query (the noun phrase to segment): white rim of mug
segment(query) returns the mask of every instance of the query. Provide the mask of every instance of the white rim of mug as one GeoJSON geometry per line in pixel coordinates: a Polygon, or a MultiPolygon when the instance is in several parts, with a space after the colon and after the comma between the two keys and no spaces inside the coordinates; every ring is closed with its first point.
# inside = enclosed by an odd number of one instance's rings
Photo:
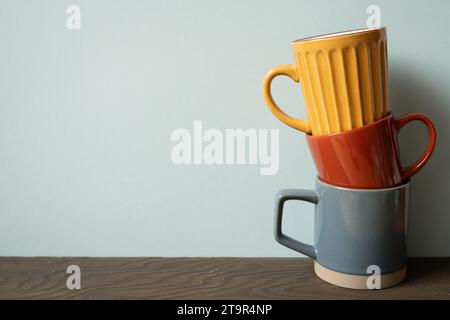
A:
{"type": "Polygon", "coordinates": [[[336,189],[355,192],[375,192],[392,191],[398,189],[406,188],[410,184],[410,180],[409,179],[402,183],[402,184],[387,188],[368,188],[366,189],[356,188],[340,187],[342,186],[333,185],[322,180],[321,180],[319,176],[316,176],[316,181],[326,186],[336,189]]]}
{"type": "Polygon", "coordinates": [[[375,31],[379,31],[387,28],[384,27],[377,27],[373,28],[366,28],[350,30],[333,33],[328,33],[315,36],[307,37],[294,40],[291,42],[294,43],[306,41],[314,41],[330,39],[330,38],[346,36],[350,35],[367,33],[375,31]]]}

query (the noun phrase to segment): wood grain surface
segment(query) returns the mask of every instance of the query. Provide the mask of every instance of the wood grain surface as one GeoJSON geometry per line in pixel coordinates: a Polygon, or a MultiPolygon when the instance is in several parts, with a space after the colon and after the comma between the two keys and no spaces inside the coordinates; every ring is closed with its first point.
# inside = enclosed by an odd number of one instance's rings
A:
{"type": "Polygon", "coordinates": [[[0,257],[0,299],[7,299],[450,299],[450,258],[430,258],[410,259],[408,266],[408,278],[397,287],[383,290],[355,290],[339,288],[326,283],[314,276],[312,260],[308,259],[248,258],[72,258],[40,257],[34,258],[0,257]],[[81,290],[67,290],[66,281],[69,276],[65,271],[69,265],[78,265],[81,269],[81,290]]]}

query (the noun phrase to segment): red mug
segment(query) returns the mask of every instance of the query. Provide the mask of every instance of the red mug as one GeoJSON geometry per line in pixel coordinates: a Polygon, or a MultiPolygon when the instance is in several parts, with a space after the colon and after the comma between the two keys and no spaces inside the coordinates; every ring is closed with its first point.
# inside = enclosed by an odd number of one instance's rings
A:
{"type": "Polygon", "coordinates": [[[343,132],[328,135],[318,136],[306,135],[306,139],[321,180],[332,185],[350,188],[371,189],[392,187],[401,184],[419,171],[427,162],[434,150],[436,142],[436,130],[431,120],[423,114],[411,113],[397,119],[391,114],[377,121],[362,127],[343,132]],[[403,126],[414,120],[420,121],[426,125],[428,132],[428,143],[426,149],[418,161],[405,168],[401,166],[398,144],[398,133],[403,126]]]}

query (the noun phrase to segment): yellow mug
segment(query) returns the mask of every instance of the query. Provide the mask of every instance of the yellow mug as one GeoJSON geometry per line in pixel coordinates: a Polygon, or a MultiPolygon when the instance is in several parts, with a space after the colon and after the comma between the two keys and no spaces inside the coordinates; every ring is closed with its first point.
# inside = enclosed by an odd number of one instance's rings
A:
{"type": "Polygon", "coordinates": [[[284,123],[296,129],[316,136],[341,132],[357,128],[383,118],[388,113],[387,88],[387,41],[385,28],[355,30],[300,39],[292,42],[292,47],[296,61],[296,65],[282,65],[272,68],[266,75],[263,82],[263,95],[266,103],[272,113],[284,123]],[[300,82],[305,100],[308,120],[301,120],[290,116],[283,112],[275,102],[272,97],[270,88],[272,80],[279,75],[286,75],[296,82],[300,82]]]}

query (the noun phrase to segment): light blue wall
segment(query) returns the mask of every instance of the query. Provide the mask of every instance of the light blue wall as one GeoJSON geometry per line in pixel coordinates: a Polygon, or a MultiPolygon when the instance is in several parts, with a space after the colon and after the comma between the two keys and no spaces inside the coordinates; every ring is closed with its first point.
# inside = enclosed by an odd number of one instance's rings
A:
{"type": "MultiPolygon", "coordinates": [[[[448,141],[450,126],[450,38],[449,1],[214,1],[207,0],[122,1],[10,1],[0,1],[0,255],[133,256],[298,256],[273,241],[273,196],[279,188],[309,188],[313,186],[315,171],[302,134],[283,125],[270,114],[262,100],[261,83],[265,72],[273,65],[293,62],[289,41],[306,36],[365,27],[367,5],[376,4],[381,7],[382,23],[388,28],[391,108],[397,114],[416,111],[425,113],[435,121],[439,137],[435,153],[427,166],[414,178],[409,231],[409,251],[412,256],[450,256],[450,154],[448,141]],[[206,128],[280,129],[280,169],[277,175],[261,176],[256,165],[226,166],[175,166],[171,161],[171,134],[177,127],[192,130],[194,120],[201,120],[206,128]],[[66,8],[70,3],[81,6],[81,31],[69,31],[66,27],[66,8]]],[[[289,204],[286,231],[301,240],[312,241],[313,206],[289,204]]],[[[304,104],[299,88],[287,79],[279,79],[273,85],[276,98],[289,112],[305,118],[304,104]]],[[[414,124],[400,136],[404,161],[413,160],[425,145],[425,130],[414,124]]]]}

